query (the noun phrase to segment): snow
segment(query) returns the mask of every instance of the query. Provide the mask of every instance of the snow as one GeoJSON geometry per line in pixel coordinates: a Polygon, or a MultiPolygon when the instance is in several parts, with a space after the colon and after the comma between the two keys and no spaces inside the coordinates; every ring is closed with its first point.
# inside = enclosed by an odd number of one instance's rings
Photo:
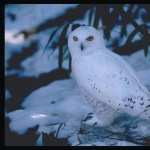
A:
{"type": "Polygon", "coordinates": [[[16,33],[15,32],[5,31],[5,42],[7,42],[13,44],[19,44],[23,42],[24,40],[24,39],[23,35],[21,35],[15,38],[12,36],[16,33]]]}
{"type": "Polygon", "coordinates": [[[50,53],[48,51],[44,53],[43,54],[43,49],[40,49],[39,51],[34,54],[30,57],[29,57],[23,61],[22,60],[21,65],[23,69],[23,71],[18,75],[21,76],[33,76],[37,77],[42,73],[46,73],[58,67],[58,63],[56,59],[56,58],[58,55],[58,51],[56,51],[50,56],[49,57],[50,53]]]}
{"type": "MultiPolygon", "coordinates": [[[[44,132],[45,133],[57,133],[57,138],[67,138],[71,145],[78,145],[79,141],[77,142],[75,137],[80,136],[84,146],[87,143],[91,142],[91,139],[85,142],[86,134],[80,135],[79,131],[81,129],[81,125],[85,124],[86,125],[90,126],[90,129],[97,122],[98,122],[97,118],[93,114],[93,117],[87,121],[83,121],[89,113],[93,112],[90,106],[86,103],[85,99],[81,96],[78,88],[75,81],[71,79],[56,81],[38,89],[33,92],[27,97],[25,98],[23,104],[22,102],[23,109],[14,111],[7,114],[7,115],[11,120],[10,129],[20,134],[24,134],[29,128],[39,125],[38,132],[40,133],[44,132]],[[57,131],[61,124],[61,127],[58,134],[57,131]],[[22,123],[22,119],[24,120],[22,123]]],[[[138,128],[136,128],[136,132],[139,132],[140,135],[146,135],[150,133],[146,131],[150,131],[146,124],[141,125],[141,121],[138,128]]],[[[129,143],[126,141],[122,142],[118,139],[115,145],[136,145],[133,143],[129,143]]],[[[94,144],[100,145],[111,145],[112,140],[111,140],[107,140],[102,142],[94,144]],[[110,142],[105,143],[106,141],[110,142]]],[[[105,133],[100,134],[101,130],[99,131],[95,131],[97,133],[93,133],[94,131],[90,131],[90,134],[99,135],[103,136],[109,134],[103,134],[105,133]]],[[[116,128],[119,132],[119,127],[126,125],[126,121],[123,122],[124,125],[118,123],[116,128]]],[[[124,128],[123,126],[120,131],[123,132],[124,128]]],[[[88,130],[87,126],[84,130],[88,130]]],[[[112,126],[113,130],[116,129],[112,126]]],[[[91,143],[93,146],[94,141],[91,143]]],[[[91,129],[95,130],[95,128],[91,129]]]]}
{"type": "MultiPolygon", "coordinates": [[[[14,35],[20,32],[20,31],[29,29],[35,26],[36,25],[41,23],[47,19],[51,19],[56,17],[60,15],[70,8],[74,8],[79,4],[41,4],[43,5],[37,4],[17,4],[17,7],[14,5],[7,6],[5,10],[5,16],[7,16],[8,11],[9,12],[13,13],[16,15],[17,21],[13,21],[13,22],[7,17],[6,17],[5,24],[5,40],[6,44],[5,49],[6,53],[5,54],[5,63],[6,67],[8,66],[7,62],[17,51],[17,53],[21,52],[21,51],[24,46],[28,46],[32,41],[38,41],[39,48],[37,52],[33,55],[28,58],[21,63],[21,64],[23,68],[23,72],[18,72],[16,73],[20,76],[33,76],[37,77],[42,73],[46,73],[54,69],[58,66],[57,64],[57,60],[56,58],[58,54],[54,54],[54,56],[49,58],[49,56],[48,52],[47,52],[43,54],[44,48],[48,40],[50,34],[53,30],[53,28],[52,28],[47,31],[42,32],[37,34],[30,37],[26,40],[23,36],[22,34],[21,34],[17,36],[14,35]],[[51,10],[50,13],[49,12],[48,14],[49,10],[51,10]],[[19,13],[15,13],[18,12],[19,10],[19,13]]],[[[5,74],[9,76],[10,71],[5,70],[5,74]]],[[[67,64],[68,63],[64,62],[64,68],[66,68],[67,64]]]]}
{"type": "MultiPolygon", "coordinates": [[[[33,127],[37,125],[40,125],[39,129],[40,133],[43,129],[44,131],[48,124],[55,124],[57,125],[63,123],[65,124],[62,131],[61,129],[58,136],[60,138],[66,137],[78,131],[80,127],[81,121],[91,110],[85,103],[77,87],[74,87],[75,82],[71,79],[67,80],[61,81],[57,81],[51,84],[41,88],[35,91],[30,95],[26,98],[22,105],[25,108],[21,110],[17,110],[9,113],[7,115],[11,120],[10,126],[11,130],[15,131],[21,134],[25,133],[27,129],[33,127]],[[22,122],[22,118],[24,119],[24,123],[22,122]],[[78,110],[78,112],[75,111],[78,110]],[[72,90],[69,89],[74,89],[72,90]],[[59,95],[57,94],[60,93],[59,95]]],[[[49,126],[49,130],[53,131],[53,127],[49,126]]]]}
{"type": "Polygon", "coordinates": [[[6,17],[6,20],[7,24],[5,24],[5,28],[8,30],[13,30],[18,31],[29,28],[41,23],[45,20],[55,18],[55,17],[60,15],[66,11],[67,9],[76,7],[78,4],[43,4],[16,4],[19,6],[13,5],[7,6],[5,10],[5,15],[6,15],[8,11],[12,13],[14,13],[18,16],[15,17],[20,21],[14,22],[13,23],[8,19],[6,17]],[[16,12],[20,12],[18,13],[16,14],[16,12]],[[31,21],[30,22],[30,23],[27,22],[31,21]],[[11,23],[11,27],[10,25],[11,23]]]}
{"type": "Polygon", "coordinates": [[[148,57],[145,57],[143,51],[138,51],[138,52],[131,54],[133,55],[127,56],[123,56],[130,65],[132,65],[133,68],[138,71],[139,70],[147,69],[150,68],[150,61],[148,57]]]}

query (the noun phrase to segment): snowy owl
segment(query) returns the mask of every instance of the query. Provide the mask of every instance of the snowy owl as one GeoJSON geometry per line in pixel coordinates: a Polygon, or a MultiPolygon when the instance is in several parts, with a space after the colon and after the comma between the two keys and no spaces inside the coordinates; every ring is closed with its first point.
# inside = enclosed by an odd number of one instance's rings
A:
{"type": "MultiPolygon", "coordinates": [[[[93,108],[97,116],[97,117],[101,116],[102,109],[106,107],[110,107],[110,112],[108,110],[106,113],[114,114],[115,113],[126,113],[132,116],[138,117],[142,119],[150,120],[150,94],[148,90],[142,84],[136,76],[136,75],[130,66],[120,56],[109,50],[105,47],[104,40],[101,33],[93,27],[87,26],[80,26],[69,34],[68,39],[68,47],[71,54],[72,60],[72,71],[78,85],[85,96],[88,102],[93,108]]],[[[109,116],[108,114],[106,114],[102,117],[109,116]]]]}

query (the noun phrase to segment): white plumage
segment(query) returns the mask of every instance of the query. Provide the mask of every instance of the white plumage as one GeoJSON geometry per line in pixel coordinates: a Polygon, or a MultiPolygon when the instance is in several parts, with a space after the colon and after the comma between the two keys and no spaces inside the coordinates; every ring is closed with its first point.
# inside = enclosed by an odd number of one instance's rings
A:
{"type": "Polygon", "coordinates": [[[98,117],[103,117],[108,116],[104,119],[109,120],[106,124],[110,123],[112,120],[112,114],[118,114],[115,112],[127,113],[132,116],[137,116],[143,119],[150,120],[150,95],[149,91],[145,88],[136,76],[136,75],[130,66],[118,55],[112,52],[105,47],[104,40],[101,33],[93,27],[85,26],[80,26],[69,34],[68,42],[68,46],[72,57],[72,68],[74,76],[81,90],[86,97],[86,98],[93,108],[95,112],[98,117]],[[102,114],[104,108],[109,108],[110,112],[107,111],[108,114],[102,114]]]}

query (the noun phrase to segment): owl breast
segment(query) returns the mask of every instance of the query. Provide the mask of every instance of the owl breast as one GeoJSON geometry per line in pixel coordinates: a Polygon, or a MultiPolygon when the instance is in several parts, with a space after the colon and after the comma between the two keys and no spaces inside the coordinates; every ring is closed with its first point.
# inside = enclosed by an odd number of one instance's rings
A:
{"type": "MultiPolygon", "coordinates": [[[[139,114],[141,112],[145,111],[145,108],[150,105],[149,97],[144,93],[143,93],[135,79],[131,76],[130,75],[124,67],[119,67],[120,64],[116,65],[115,62],[112,67],[110,67],[110,63],[103,59],[100,60],[96,58],[94,60],[91,56],[90,58],[82,59],[73,63],[72,69],[73,69],[74,76],[79,86],[82,91],[84,90],[88,92],[89,95],[92,95],[92,98],[90,99],[89,100],[92,105],[96,105],[97,101],[92,99],[99,99],[97,100],[102,101],[108,105],[109,105],[115,109],[115,111],[121,112],[126,112],[131,115],[135,116],[139,114]]],[[[147,119],[149,112],[145,112],[142,116],[147,119]]]]}

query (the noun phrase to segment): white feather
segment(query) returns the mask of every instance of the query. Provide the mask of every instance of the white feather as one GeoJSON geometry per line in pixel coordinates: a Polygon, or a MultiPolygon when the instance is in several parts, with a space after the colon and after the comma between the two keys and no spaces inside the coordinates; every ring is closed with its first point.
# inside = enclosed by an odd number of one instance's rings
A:
{"type": "Polygon", "coordinates": [[[137,116],[143,119],[150,120],[150,94],[148,90],[144,86],[137,77],[132,68],[118,55],[110,51],[105,47],[104,40],[101,33],[92,27],[85,26],[81,26],[72,32],[69,36],[68,41],[68,45],[72,58],[72,68],[74,76],[80,88],[83,93],[87,98],[87,100],[91,105],[95,111],[97,116],[101,116],[101,109],[104,105],[110,109],[111,114],[115,114],[117,110],[117,112],[123,113],[127,113],[132,116],[137,116]],[[93,40],[87,41],[88,36],[94,36],[93,40]],[[78,41],[73,41],[73,36],[77,37],[78,41]],[[80,47],[81,43],[84,47],[82,51],[80,47]]]}

